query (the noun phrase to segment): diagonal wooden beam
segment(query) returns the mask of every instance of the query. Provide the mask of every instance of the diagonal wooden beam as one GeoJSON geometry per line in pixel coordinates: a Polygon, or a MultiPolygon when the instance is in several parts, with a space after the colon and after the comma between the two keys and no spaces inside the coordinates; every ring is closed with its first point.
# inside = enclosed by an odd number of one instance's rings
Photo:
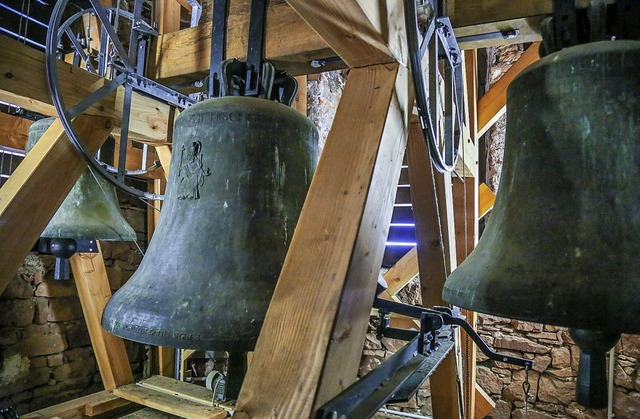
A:
{"type": "Polygon", "coordinates": [[[322,0],[311,2],[303,0],[286,0],[289,4],[333,49],[350,68],[389,62],[406,63],[406,52],[402,48],[405,43],[404,16],[401,2],[389,0],[378,1],[358,0],[348,1],[322,0]]]}
{"type": "MultiPolygon", "coordinates": [[[[45,54],[5,36],[0,36],[0,100],[8,102],[50,116],[57,116],[52,101],[45,72],[45,54]]],[[[168,128],[169,106],[135,93],[132,99],[132,107],[130,125],[130,136],[136,139],[157,142],[166,142],[168,128]]],[[[59,60],[58,67],[61,89],[67,106],[70,106],[89,96],[93,91],[104,84],[107,80],[59,60]]],[[[119,88],[88,109],[84,114],[113,118],[115,126],[119,126],[123,102],[123,89],[119,88]]]]}
{"type": "MultiPolygon", "coordinates": [[[[85,162],[68,140],[59,120],[56,120],[36,144],[0,190],[0,267],[0,294],[1,294],[51,218],[86,167],[85,162]]],[[[75,121],[78,131],[86,140],[86,146],[93,152],[97,151],[109,134],[113,126],[113,120],[102,117],[78,116],[75,121]]]]}
{"type": "Polygon", "coordinates": [[[396,64],[351,69],[330,133],[301,214],[237,404],[237,417],[275,417],[308,418],[321,405],[355,381],[389,224],[405,146],[408,115],[408,82],[406,69],[396,64]]]}
{"type": "Polygon", "coordinates": [[[483,135],[506,111],[507,91],[508,87],[515,77],[523,70],[531,64],[539,60],[538,49],[541,42],[536,42],[530,46],[521,56],[483,96],[478,101],[477,138],[483,135]]]}

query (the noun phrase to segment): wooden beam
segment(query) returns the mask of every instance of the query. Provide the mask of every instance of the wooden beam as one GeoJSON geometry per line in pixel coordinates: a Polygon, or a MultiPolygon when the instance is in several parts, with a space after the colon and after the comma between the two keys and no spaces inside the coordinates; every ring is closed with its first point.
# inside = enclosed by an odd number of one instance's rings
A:
{"type": "Polygon", "coordinates": [[[406,43],[406,35],[404,21],[404,14],[401,2],[387,0],[374,2],[366,0],[357,0],[346,2],[339,2],[331,0],[322,0],[311,2],[303,0],[286,0],[289,4],[332,48],[350,68],[390,62],[406,63],[406,51],[402,49],[406,43]]]}
{"type": "Polygon", "coordinates": [[[496,199],[496,195],[491,190],[485,183],[479,184],[478,213],[478,219],[481,219],[488,211],[492,209],[496,199]]]}
{"type": "MultiPolygon", "coordinates": [[[[45,59],[44,53],[4,36],[0,36],[0,100],[8,102],[36,112],[51,116],[57,116],[52,101],[45,72],[45,59]]],[[[168,127],[169,106],[138,94],[133,94],[129,135],[134,139],[155,142],[166,142],[168,127]]],[[[70,106],[86,98],[95,90],[106,83],[106,79],[101,78],[93,74],[59,60],[58,65],[59,81],[66,105],[70,106]]],[[[119,88],[88,109],[84,114],[111,117],[116,127],[120,125],[124,88],[119,88]]]]}
{"type": "MultiPolygon", "coordinates": [[[[419,124],[415,121],[410,124],[407,151],[407,156],[416,231],[418,259],[423,305],[429,307],[444,304],[441,297],[445,279],[456,263],[455,235],[454,235],[451,181],[450,175],[433,173],[433,169],[419,124]]],[[[433,416],[437,418],[459,419],[458,386],[456,375],[456,355],[451,351],[430,378],[433,404],[433,416]]]]}
{"type": "Polygon", "coordinates": [[[553,7],[552,0],[530,0],[526,1],[500,0],[456,0],[451,11],[451,19],[454,27],[474,26],[490,22],[505,21],[521,18],[533,17],[543,15],[547,15],[553,13],[553,7]]]}
{"type": "Polygon", "coordinates": [[[101,325],[102,314],[107,303],[111,296],[111,291],[102,253],[98,242],[98,253],[85,253],[75,254],[70,258],[70,262],[73,274],[92,345],[105,390],[112,390],[117,387],[134,382],[126,350],[122,339],[105,331],[101,325]]]}
{"type": "Polygon", "coordinates": [[[476,138],[482,135],[506,112],[507,89],[510,84],[519,73],[531,64],[539,60],[538,49],[541,42],[536,42],[530,46],[521,56],[483,96],[479,99],[478,106],[478,114],[477,133],[476,138]]]}
{"type": "Polygon", "coordinates": [[[131,384],[114,389],[113,393],[118,396],[136,403],[177,416],[194,419],[222,419],[228,417],[228,412],[224,409],[212,406],[211,401],[211,393],[202,387],[191,384],[184,383],[164,377],[153,377],[138,384],[131,384]],[[164,380],[171,380],[171,386],[169,391],[169,389],[156,386],[152,388],[143,384],[150,379],[155,379],[163,384],[164,380]],[[202,398],[204,393],[208,393],[207,402],[202,398]],[[196,393],[199,397],[193,397],[192,393],[196,393]]]}
{"type": "MultiPolygon", "coordinates": [[[[180,29],[180,22],[181,6],[180,2],[171,0],[164,0],[154,2],[154,8],[155,20],[158,26],[158,31],[163,34],[179,31],[180,29]]],[[[189,11],[192,9],[189,6],[189,11]]]]}
{"type": "Polygon", "coordinates": [[[11,148],[25,150],[29,128],[33,121],[0,112],[0,146],[11,147],[11,148]]]}
{"type": "Polygon", "coordinates": [[[113,399],[114,397],[110,392],[104,391],[81,397],[33,412],[20,416],[21,419],[44,419],[59,418],[70,419],[83,418],[90,415],[86,414],[87,407],[91,405],[98,406],[113,399]]]}
{"type": "Polygon", "coordinates": [[[303,115],[307,116],[307,78],[306,74],[301,76],[297,76],[296,80],[298,84],[298,91],[294,100],[292,107],[303,115]]]}
{"type": "MultiPolygon", "coordinates": [[[[86,167],[84,160],[75,150],[65,134],[60,121],[56,120],[37,143],[0,190],[0,258],[0,295],[6,286],[64,199],[86,167]]],[[[78,131],[86,140],[86,146],[94,153],[105,140],[113,127],[113,120],[102,117],[78,116],[75,121],[78,131]]]]}
{"type": "MultiPolygon", "coordinates": [[[[404,33],[403,12],[392,1],[375,2],[360,0],[347,3],[324,0],[319,3],[300,0],[291,0],[301,16],[284,2],[275,0],[270,2],[266,24],[265,57],[278,67],[294,75],[307,74],[348,67],[342,60],[333,60],[337,55],[347,60],[351,66],[365,65],[360,60],[372,62],[376,60],[389,61],[390,57],[403,62],[399,47],[404,33]],[[372,56],[352,60],[351,56],[358,53],[355,45],[362,45],[366,51],[372,51],[372,56]],[[310,60],[333,58],[322,68],[311,68],[310,60]],[[401,38],[387,41],[396,32],[401,38]],[[380,13],[379,7],[388,9],[385,14],[380,13]],[[313,30],[302,18],[316,26],[313,30]],[[340,35],[347,39],[335,39],[340,35]]],[[[519,29],[522,35],[513,39],[502,39],[461,43],[462,48],[467,49],[518,42],[529,42],[539,40],[539,23],[544,16],[552,13],[551,0],[514,1],[510,0],[466,0],[455,2],[452,15],[456,36],[469,36],[494,32],[498,30],[519,29]]],[[[171,84],[203,79],[209,72],[211,22],[195,27],[160,36],[152,45],[149,60],[149,77],[171,84]]],[[[227,40],[227,56],[243,59],[246,55],[246,42],[249,22],[248,15],[248,0],[232,1],[227,40]]]]}
{"type": "Polygon", "coordinates": [[[408,110],[408,83],[406,69],[396,63],[351,70],[326,144],[302,211],[246,377],[237,403],[237,417],[311,417],[317,408],[352,383],[356,376],[381,262],[405,145],[408,110]]]}
{"type": "Polygon", "coordinates": [[[488,394],[476,383],[475,385],[476,393],[476,399],[477,401],[475,409],[475,417],[480,419],[485,417],[495,409],[496,404],[488,394]]]}
{"type": "Polygon", "coordinates": [[[118,397],[109,392],[99,393],[103,396],[89,401],[85,405],[85,415],[91,417],[102,415],[106,416],[106,414],[111,412],[124,406],[131,405],[130,401],[118,397]]]}
{"type": "Polygon", "coordinates": [[[416,247],[414,247],[410,250],[387,271],[383,276],[387,283],[387,291],[391,296],[395,295],[409,283],[418,273],[418,260],[416,247]]]}
{"type": "MultiPolygon", "coordinates": [[[[315,59],[325,59],[336,55],[327,44],[292,8],[282,1],[272,1],[268,8],[265,32],[265,58],[281,69],[295,75],[346,67],[341,61],[331,62],[323,68],[314,70],[308,62],[315,59]]],[[[148,72],[149,76],[164,83],[171,84],[202,79],[208,75],[210,63],[210,50],[212,23],[208,22],[195,27],[159,36],[151,45],[149,57],[148,72]]],[[[249,26],[249,2],[245,0],[231,1],[227,35],[227,56],[246,60],[246,43],[249,26]]]]}

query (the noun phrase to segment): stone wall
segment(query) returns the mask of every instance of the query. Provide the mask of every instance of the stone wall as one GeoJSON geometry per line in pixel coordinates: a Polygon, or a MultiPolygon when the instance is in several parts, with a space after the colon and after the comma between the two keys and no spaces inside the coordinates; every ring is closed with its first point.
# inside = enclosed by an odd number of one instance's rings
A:
{"type": "MultiPolygon", "coordinates": [[[[485,315],[480,315],[478,329],[484,341],[499,352],[522,357],[533,360],[533,370],[529,372],[530,394],[528,412],[530,418],[539,419],[558,417],[591,418],[606,418],[606,410],[586,410],[575,402],[575,389],[580,350],[571,338],[566,328],[507,319],[485,315]]],[[[481,354],[478,357],[478,381],[482,388],[496,400],[496,409],[488,416],[492,418],[525,418],[523,383],[526,375],[524,369],[504,363],[491,361],[481,354]]],[[[637,418],[640,413],[640,335],[624,335],[616,348],[613,410],[616,418],[637,418]]]]}
{"type": "MultiPolygon", "coordinates": [[[[103,389],[73,278],[68,281],[54,281],[53,276],[53,256],[30,254],[0,297],[2,312],[0,316],[0,404],[13,404],[20,415],[103,389]]],[[[114,291],[132,274],[141,258],[135,244],[126,242],[103,242],[103,250],[111,287],[114,291]]],[[[138,200],[126,198],[122,200],[124,216],[137,232],[140,246],[144,248],[146,239],[146,210],[138,200]]],[[[141,376],[146,356],[143,345],[125,342],[134,374],[141,376]]]]}

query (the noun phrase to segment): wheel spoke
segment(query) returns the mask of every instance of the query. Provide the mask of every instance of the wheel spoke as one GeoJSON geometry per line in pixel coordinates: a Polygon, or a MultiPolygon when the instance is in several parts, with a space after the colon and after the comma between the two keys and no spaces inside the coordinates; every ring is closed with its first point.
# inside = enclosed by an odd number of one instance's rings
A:
{"type": "Polygon", "coordinates": [[[96,13],[96,15],[100,21],[103,29],[107,32],[112,43],[119,55],[124,65],[129,72],[134,72],[133,66],[131,64],[127,53],[123,46],[119,40],[115,30],[108,18],[103,7],[98,0],[90,0],[91,3],[96,13]]]}
{"type": "Polygon", "coordinates": [[[131,100],[133,92],[133,89],[131,85],[127,84],[125,88],[123,108],[122,112],[123,112],[121,123],[121,131],[119,149],[117,179],[123,183],[126,170],[126,159],[128,140],[128,136],[131,107],[131,100]]]}
{"type": "Polygon", "coordinates": [[[85,52],[82,46],[69,28],[65,29],[65,33],[70,40],[73,46],[75,51],[86,65],[88,68],[88,70],[95,73],[96,71],[91,63],[90,59],[85,52]]]}
{"type": "Polygon", "coordinates": [[[83,112],[95,103],[96,103],[113,91],[126,82],[127,78],[127,73],[122,73],[114,79],[108,82],[81,101],[67,110],[69,118],[73,118],[83,112]]]}

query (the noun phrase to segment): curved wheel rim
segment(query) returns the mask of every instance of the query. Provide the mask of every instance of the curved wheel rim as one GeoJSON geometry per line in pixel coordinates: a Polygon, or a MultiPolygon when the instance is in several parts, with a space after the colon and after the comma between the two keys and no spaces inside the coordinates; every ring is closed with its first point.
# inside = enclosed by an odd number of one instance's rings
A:
{"type": "Polygon", "coordinates": [[[56,56],[57,47],[61,32],[64,33],[64,29],[61,25],[62,15],[68,3],[68,0],[59,0],[54,7],[52,12],[46,39],[45,62],[47,79],[51,93],[52,101],[61,122],[70,141],[91,169],[116,187],[130,194],[143,199],[152,200],[159,200],[164,199],[162,195],[155,194],[135,188],[126,184],[112,175],[107,169],[105,164],[100,162],[94,158],[92,153],[86,148],[75,128],[72,121],[73,117],[65,105],[63,95],[60,88],[57,65],[58,60],[56,56]]]}

